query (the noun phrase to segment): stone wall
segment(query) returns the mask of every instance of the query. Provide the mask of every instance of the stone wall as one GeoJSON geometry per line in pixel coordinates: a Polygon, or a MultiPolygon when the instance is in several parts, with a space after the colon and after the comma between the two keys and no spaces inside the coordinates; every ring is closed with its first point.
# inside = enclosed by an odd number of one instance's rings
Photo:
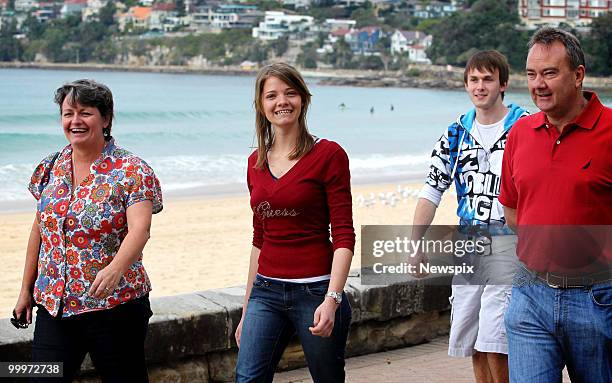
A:
{"type": "MultiPolygon", "coordinates": [[[[151,382],[232,382],[237,352],[234,336],[234,331],[240,319],[245,287],[234,287],[151,299],[154,315],[151,319],[146,344],[146,351],[151,382]]],[[[347,356],[353,356],[422,343],[449,332],[449,313],[450,277],[432,277],[384,286],[363,286],[359,277],[349,277],[345,291],[352,306],[353,318],[347,348],[347,356]]],[[[19,330],[12,327],[8,320],[0,320],[0,361],[28,361],[33,329],[19,330]]],[[[286,370],[305,366],[302,350],[295,338],[286,351],[279,365],[279,369],[286,370]]],[[[81,382],[99,382],[93,373],[91,362],[87,358],[82,369],[81,382]]]]}

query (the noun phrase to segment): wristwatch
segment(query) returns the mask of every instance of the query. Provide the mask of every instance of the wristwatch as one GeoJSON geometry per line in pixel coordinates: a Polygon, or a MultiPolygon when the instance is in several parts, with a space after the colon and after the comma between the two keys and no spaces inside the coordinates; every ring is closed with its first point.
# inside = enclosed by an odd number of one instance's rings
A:
{"type": "Polygon", "coordinates": [[[325,297],[331,297],[337,305],[341,304],[342,300],[342,294],[343,293],[339,292],[330,291],[326,293],[325,297]]]}

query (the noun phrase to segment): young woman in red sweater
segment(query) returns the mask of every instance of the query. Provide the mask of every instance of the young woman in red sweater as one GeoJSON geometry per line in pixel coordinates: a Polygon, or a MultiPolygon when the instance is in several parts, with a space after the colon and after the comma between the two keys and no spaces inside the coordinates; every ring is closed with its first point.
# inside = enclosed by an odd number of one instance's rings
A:
{"type": "Polygon", "coordinates": [[[251,251],[249,272],[242,318],[235,333],[239,349],[235,382],[271,382],[277,365],[291,337],[297,332],[314,382],[345,382],[344,353],[351,317],[351,308],[343,292],[351,262],[355,241],[352,219],[352,205],[348,158],[344,150],[335,142],[315,138],[307,131],[306,118],[311,96],[303,79],[296,69],[284,63],[275,63],[262,68],[257,77],[255,88],[256,129],[259,148],[249,157],[247,177],[253,213],[253,246],[251,251]]]}

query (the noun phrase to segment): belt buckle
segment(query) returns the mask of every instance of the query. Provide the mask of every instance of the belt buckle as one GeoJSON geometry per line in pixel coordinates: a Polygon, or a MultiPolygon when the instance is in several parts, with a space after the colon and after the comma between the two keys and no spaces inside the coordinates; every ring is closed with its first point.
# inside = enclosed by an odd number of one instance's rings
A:
{"type": "Polygon", "coordinates": [[[557,289],[563,288],[567,288],[568,282],[567,276],[562,276],[560,277],[562,282],[561,285],[550,282],[549,279],[551,275],[554,277],[559,278],[553,274],[552,274],[548,272],[546,274],[546,282],[549,287],[557,289]]]}

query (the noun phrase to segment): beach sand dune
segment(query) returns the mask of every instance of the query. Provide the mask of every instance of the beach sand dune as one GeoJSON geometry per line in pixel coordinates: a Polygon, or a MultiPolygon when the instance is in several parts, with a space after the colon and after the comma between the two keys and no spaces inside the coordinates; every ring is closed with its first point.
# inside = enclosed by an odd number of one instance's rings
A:
{"type": "MultiPolygon", "coordinates": [[[[144,251],[144,263],[153,285],[152,297],[162,296],[244,284],[246,280],[252,235],[251,214],[247,195],[240,196],[167,198],[163,212],[154,216],[151,237],[144,251]]],[[[401,183],[402,194],[398,192],[398,183],[393,184],[363,185],[353,187],[354,211],[354,221],[358,240],[352,267],[360,267],[359,225],[396,224],[411,224],[417,200],[416,194],[422,184],[401,183]]],[[[0,214],[0,263],[2,267],[0,282],[0,318],[9,317],[17,298],[21,283],[27,241],[34,216],[33,212],[0,214]]],[[[435,224],[456,224],[455,212],[456,202],[452,193],[446,193],[436,215],[435,224]]]]}

